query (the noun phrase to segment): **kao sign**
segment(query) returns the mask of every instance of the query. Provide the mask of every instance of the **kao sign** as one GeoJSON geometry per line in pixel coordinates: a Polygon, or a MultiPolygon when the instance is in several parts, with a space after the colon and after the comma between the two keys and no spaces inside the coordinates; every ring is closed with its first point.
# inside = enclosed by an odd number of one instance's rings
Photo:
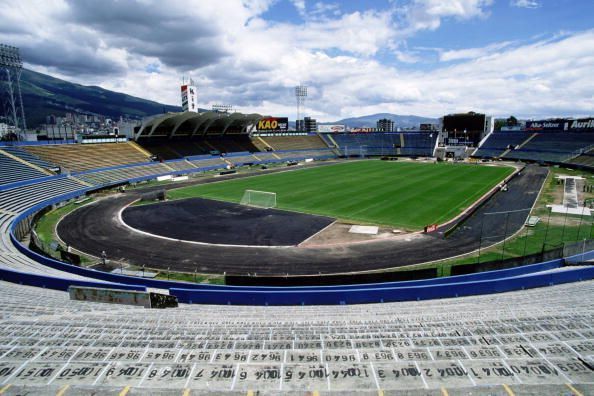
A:
{"type": "Polygon", "coordinates": [[[284,118],[268,117],[270,118],[265,118],[258,121],[257,126],[258,131],[288,131],[288,118],[284,118]]]}
{"type": "Polygon", "coordinates": [[[261,130],[274,130],[278,129],[278,121],[275,119],[267,119],[265,120],[260,120],[258,124],[258,129],[261,130]]]}

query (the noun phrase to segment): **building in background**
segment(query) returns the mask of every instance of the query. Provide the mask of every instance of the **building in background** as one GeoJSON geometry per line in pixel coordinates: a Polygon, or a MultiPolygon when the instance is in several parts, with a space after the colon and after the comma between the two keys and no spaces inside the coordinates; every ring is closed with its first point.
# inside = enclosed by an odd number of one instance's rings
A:
{"type": "Polygon", "coordinates": [[[181,86],[181,92],[182,108],[184,112],[193,112],[198,113],[197,98],[197,89],[190,78],[190,84],[186,84],[181,86]]]}
{"type": "Polygon", "coordinates": [[[316,132],[318,131],[317,120],[309,117],[304,117],[304,119],[300,120],[301,119],[296,120],[296,131],[299,132],[305,132],[309,133],[316,132]]]}
{"type": "Polygon", "coordinates": [[[395,130],[395,124],[393,120],[385,118],[378,120],[376,124],[377,131],[384,132],[394,132],[395,130]]]}
{"type": "Polygon", "coordinates": [[[419,126],[419,130],[422,131],[438,131],[439,129],[439,125],[435,124],[425,123],[421,123],[419,126]]]}

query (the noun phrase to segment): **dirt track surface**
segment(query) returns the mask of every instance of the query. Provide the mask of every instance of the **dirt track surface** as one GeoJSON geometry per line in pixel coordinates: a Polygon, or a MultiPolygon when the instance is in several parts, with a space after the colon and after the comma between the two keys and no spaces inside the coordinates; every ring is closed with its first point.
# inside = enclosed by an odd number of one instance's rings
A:
{"type": "Polygon", "coordinates": [[[482,237],[482,247],[501,240],[520,229],[528,215],[526,211],[513,214],[485,215],[489,213],[531,208],[536,199],[548,172],[546,168],[528,166],[509,183],[509,191],[497,193],[460,226],[448,239],[439,234],[417,234],[410,238],[344,246],[334,246],[315,248],[292,247],[288,248],[253,248],[206,246],[166,240],[136,233],[119,222],[118,214],[121,209],[138,198],[138,192],[122,194],[100,200],[77,210],[64,218],[58,225],[58,233],[64,241],[79,250],[98,256],[103,249],[107,252],[108,258],[150,268],[165,269],[169,267],[179,271],[208,273],[259,274],[299,274],[340,273],[397,267],[449,257],[477,250],[482,237]]]}
{"type": "Polygon", "coordinates": [[[200,198],[191,198],[150,205],[127,207],[122,213],[123,222],[136,229],[152,234],[180,240],[200,242],[215,244],[260,246],[287,246],[296,245],[334,222],[333,218],[305,214],[275,209],[265,209],[200,198]]]}

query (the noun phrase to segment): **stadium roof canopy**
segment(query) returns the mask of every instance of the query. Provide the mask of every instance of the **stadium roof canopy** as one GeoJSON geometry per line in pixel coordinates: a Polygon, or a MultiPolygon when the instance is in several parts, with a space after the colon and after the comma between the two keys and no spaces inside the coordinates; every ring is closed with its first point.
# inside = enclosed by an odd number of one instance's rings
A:
{"type": "Polygon", "coordinates": [[[208,111],[200,113],[188,112],[162,114],[151,118],[145,119],[138,130],[135,134],[135,138],[167,137],[172,138],[178,136],[184,136],[188,137],[195,136],[249,133],[252,126],[254,126],[263,116],[259,114],[228,113],[212,111],[208,111]]]}

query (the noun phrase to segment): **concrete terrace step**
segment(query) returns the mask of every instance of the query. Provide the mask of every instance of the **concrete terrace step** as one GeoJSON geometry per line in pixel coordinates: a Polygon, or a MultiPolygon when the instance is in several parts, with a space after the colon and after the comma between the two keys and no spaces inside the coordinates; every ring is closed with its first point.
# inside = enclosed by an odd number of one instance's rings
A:
{"type": "Polygon", "coordinates": [[[594,362],[594,303],[590,297],[594,294],[594,282],[590,281],[518,292],[443,300],[330,307],[240,307],[183,305],[178,309],[156,311],[126,306],[70,301],[65,293],[0,282],[0,390],[9,385],[9,392],[20,392],[27,386],[36,391],[58,392],[68,385],[67,393],[134,390],[137,394],[150,394],[158,389],[171,393],[218,391],[247,393],[251,390],[271,394],[282,394],[288,391],[336,392],[342,389],[353,392],[403,390],[441,394],[442,388],[454,394],[459,391],[475,394],[509,394],[506,387],[517,392],[539,389],[571,393],[573,389],[589,394],[594,380],[590,367],[594,362]]]}

